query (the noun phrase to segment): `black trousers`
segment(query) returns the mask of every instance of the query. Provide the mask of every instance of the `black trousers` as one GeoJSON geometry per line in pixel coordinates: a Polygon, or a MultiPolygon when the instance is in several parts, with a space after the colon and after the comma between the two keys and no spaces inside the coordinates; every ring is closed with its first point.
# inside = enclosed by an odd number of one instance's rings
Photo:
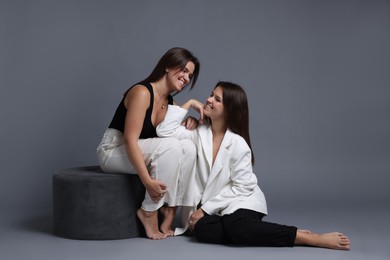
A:
{"type": "Polygon", "coordinates": [[[231,214],[222,216],[210,215],[206,215],[197,222],[194,228],[194,233],[198,241],[203,243],[226,244],[238,245],[257,246],[282,247],[290,247],[294,246],[297,229],[296,227],[277,224],[263,221],[264,214],[250,210],[244,209],[240,209],[231,214]]]}

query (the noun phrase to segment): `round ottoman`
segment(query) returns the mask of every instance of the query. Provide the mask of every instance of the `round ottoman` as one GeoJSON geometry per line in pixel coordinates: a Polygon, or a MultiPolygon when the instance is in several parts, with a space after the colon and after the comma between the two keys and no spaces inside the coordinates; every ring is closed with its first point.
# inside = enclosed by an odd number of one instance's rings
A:
{"type": "Polygon", "coordinates": [[[67,238],[89,240],[97,240],[120,239],[144,236],[145,232],[141,224],[136,215],[136,210],[140,207],[145,195],[145,189],[137,174],[119,174],[103,173],[98,165],[60,170],[53,175],[53,230],[55,235],[67,238]]]}

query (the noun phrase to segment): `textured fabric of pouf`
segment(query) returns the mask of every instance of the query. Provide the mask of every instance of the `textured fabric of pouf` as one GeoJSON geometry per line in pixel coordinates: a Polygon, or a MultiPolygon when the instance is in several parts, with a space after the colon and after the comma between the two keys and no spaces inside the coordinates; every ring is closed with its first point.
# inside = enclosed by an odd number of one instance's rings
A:
{"type": "Polygon", "coordinates": [[[103,173],[98,165],[60,170],[53,175],[53,230],[55,235],[67,238],[76,239],[91,240],[120,239],[140,236],[144,236],[145,233],[143,228],[136,216],[136,210],[140,207],[145,195],[145,189],[140,180],[137,174],[113,174],[103,173]]]}

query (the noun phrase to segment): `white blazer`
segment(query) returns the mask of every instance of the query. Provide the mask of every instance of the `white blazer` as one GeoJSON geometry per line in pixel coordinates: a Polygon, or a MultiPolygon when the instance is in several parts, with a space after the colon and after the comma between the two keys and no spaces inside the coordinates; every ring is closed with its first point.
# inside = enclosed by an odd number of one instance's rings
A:
{"type": "Polygon", "coordinates": [[[253,172],[251,160],[251,151],[245,140],[240,136],[228,130],[226,132],[213,165],[212,162],[212,148],[213,140],[211,128],[204,125],[199,125],[197,129],[191,131],[180,125],[189,111],[174,105],[169,105],[165,118],[157,128],[157,134],[161,137],[175,137],[179,139],[192,139],[197,148],[197,170],[195,187],[197,202],[201,202],[201,207],[208,215],[221,215],[230,214],[239,209],[248,209],[267,214],[267,209],[265,197],[258,185],[256,176],[253,172]]]}

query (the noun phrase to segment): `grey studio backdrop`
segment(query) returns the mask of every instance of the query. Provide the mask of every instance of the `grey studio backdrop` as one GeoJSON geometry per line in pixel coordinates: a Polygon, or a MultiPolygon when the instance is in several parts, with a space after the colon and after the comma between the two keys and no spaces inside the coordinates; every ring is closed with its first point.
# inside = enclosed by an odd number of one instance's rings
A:
{"type": "Polygon", "coordinates": [[[0,134],[1,163],[0,202],[2,214],[51,214],[51,175],[58,169],[97,164],[95,150],[124,91],[132,84],[146,77],[164,52],[175,45],[189,48],[201,60],[201,71],[198,83],[192,92],[185,91],[176,97],[178,104],[191,97],[205,100],[217,81],[226,80],[241,84],[246,90],[249,98],[251,139],[256,158],[255,172],[271,208],[275,205],[290,207],[338,206],[346,208],[389,205],[390,197],[388,186],[390,178],[390,1],[202,1],[40,1],[8,1],[0,0],[1,59],[0,134]]]}

